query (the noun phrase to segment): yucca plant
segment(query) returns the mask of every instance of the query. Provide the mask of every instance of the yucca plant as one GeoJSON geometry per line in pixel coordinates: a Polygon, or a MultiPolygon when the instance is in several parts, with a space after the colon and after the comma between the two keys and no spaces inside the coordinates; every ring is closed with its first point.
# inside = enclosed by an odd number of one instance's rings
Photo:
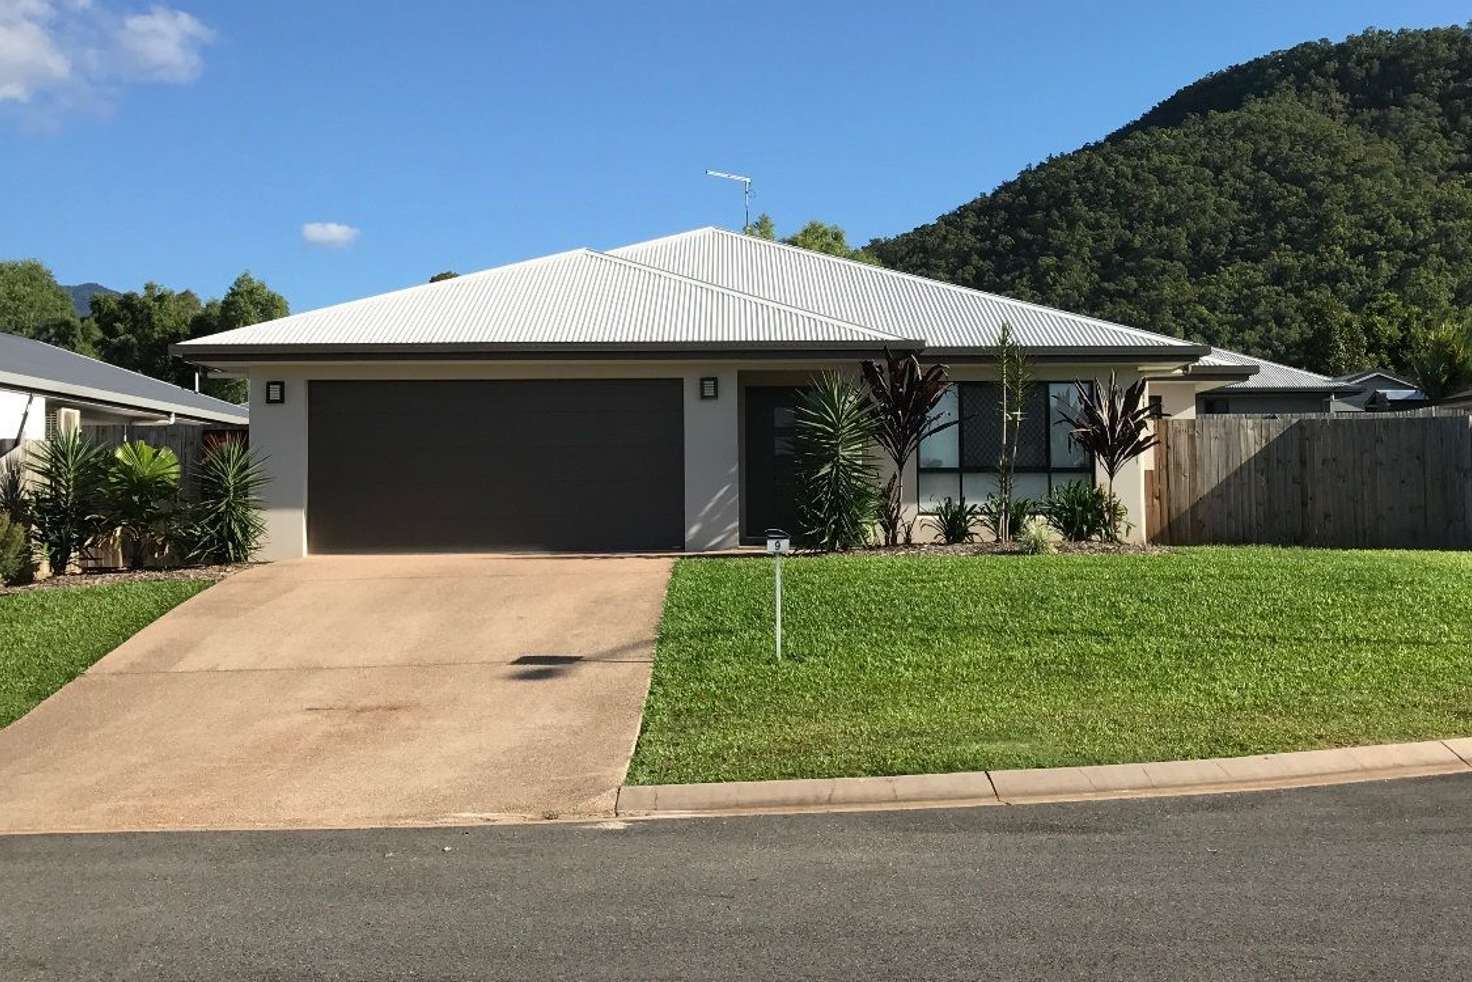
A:
{"type": "Polygon", "coordinates": [[[862,370],[873,400],[877,419],[875,440],[893,461],[894,473],[886,484],[878,512],[886,545],[896,545],[908,531],[903,524],[904,474],[908,461],[926,437],[955,425],[958,421],[940,422],[941,414],[935,409],[949,385],[947,368],[943,365],[933,365],[923,370],[914,354],[895,354],[885,348],[885,362],[864,361],[862,370]]]}
{"type": "Polygon", "coordinates": [[[168,523],[177,506],[181,470],[179,461],[171,449],[154,447],[142,441],[124,442],[116,449],[107,477],[107,503],[110,522],[120,533],[124,562],[131,568],[140,568],[152,552],[165,543],[168,523]]]}
{"type": "Polygon", "coordinates": [[[802,393],[795,411],[793,449],[802,537],[818,548],[830,551],[865,545],[877,495],[877,476],[871,452],[876,430],[875,411],[861,383],[837,372],[823,372],[814,378],[810,387],[802,393]]]}
{"type": "Polygon", "coordinates": [[[960,544],[974,541],[976,537],[975,527],[981,519],[981,510],[977,505],[956,501],[946,496],[935,508],[934,513],[926,522],[926,527],[938,535],[945,544],[960,544]]]}
{"type": "Polygon", "coordinates": [[[4,514],[11,522],[24,527],[29,521],[29,502],[27,493],[22,452],[18,450],[0,461],[0,514],[4,514]]]}
{"type": "Polygon", "coordinates": [[[61,432],[33,446],[32,469],[36,478],[34,490],[29,497],[29,515],[32,535],[56,575],[64,574],[77,556],[96,541],[106,530],[104,491],[107,474],[107,457],[104,449],[77,431],[61,432]]]}
{"type": "Polygon", "coordinates": [[[202,455],[199,470],[199,499],[193,508],[189,531],[191,560],[209,562],[236,563],[248,561],[257,550],[266,528],[261,513],[260,489],[268,479],[259,461],[242,440],[231,438],[222,440],[208,447],[202,455]]]}

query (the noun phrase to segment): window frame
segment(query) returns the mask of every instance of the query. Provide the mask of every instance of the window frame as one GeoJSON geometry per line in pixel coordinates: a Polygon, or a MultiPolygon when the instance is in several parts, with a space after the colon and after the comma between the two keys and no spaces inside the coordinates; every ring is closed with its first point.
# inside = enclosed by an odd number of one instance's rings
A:
{"type": "MultiPolygon", "coordinates": [[[[919,446],[916,451],[916,475],[914,501],[919,515],[934,515],[934,510],[928,510],[921,493],[921,475],[955,475],[960,502],[965,503],[965,476],[969,474],[996,474],[1000,470],[995,463],[974,467],[965,466],[964,428],[960,422],[963,401],[959,387],[969,385],[999,385],[997,380],[980,379],[952,381],[948,385],[956,390],[956,422],[952,426],[957,432],[956,467],[927,467],[922,465],[919,446]]],[[[1049,464],[1045,467],[1013,466],[1013,475],[1046,475],[1049,493],[1057,486],[1054,475],[1072,476],[1072,480],[1086,479],[1090,486],[1097,486],[1097,468],[1094,454],[1086,452],[1087,460],[1086,465],[1076,468],[1061,468],[1052,466],[1052,426],[1056,424],[1051,421],[1053,397],[1050,393],[1047,401],[1049,408],[1048,444],[1046,454],[1049,464]]],[[[1033,379],[1031,385],[1047,388],[1054,385],[1074,386],[1078,379],[1033,379]]],[[[1097,383],[1090,381],[1088,385],[1097,391],[1097,383]]]]}

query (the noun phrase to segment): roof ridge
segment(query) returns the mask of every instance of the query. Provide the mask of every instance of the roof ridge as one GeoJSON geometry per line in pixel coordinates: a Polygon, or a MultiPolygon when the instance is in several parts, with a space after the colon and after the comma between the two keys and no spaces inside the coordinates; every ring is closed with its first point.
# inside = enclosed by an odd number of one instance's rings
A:
{"type": "Polygon", "coordinates": [[[6,331],[0,331],[0,334],[28,343],[43,346],[61,352],[65,355],[102,365],[109,369],[159,385],[227,407],[238,410],[241,406],[204,393],[195,391],[165,380],[114,364],[105,360],[80,353],[58,345],[6,331]]]}
{"type": "MultiPolygon", "coordinates": [[[[790,250],[839,263],[845,263],[867,270],[918,282],[953,291],[985,297],[998,301],[1069,317],[1148,338],[1189,345],[1189,340],[1141,329],[1043,304],[972,288],[883,266],[860,262],[856,260],[808,249],[778,240],[770,240],[713,226],[706,227],[663,237],[669,239],[706,231],[712,231],[773,247],[790,250]]],[[[661,240],[655,239],[620,248],[631,248],[661,240]]]]}
{"type": "Polygon", "coordinates": [[[714,283],[610,253],[596,250],[586,250],[593,256],[682,282],[689,283],[706,290],[729,295],[770,307],[792,312],[873,336],[877,339],[906,343],[926,344],[924,339],[905,337],[801,307],[714,283]]]}
{"type": "Polygon", "coordinates": [[[380,293],[288,314],[286,316],[180,342],[181,346],[219,339],[225,335],[319,312],[352,307],[435,287],[454,289],[467,282],[474,281],[505,270],[563,259],[582,253],[594,253],[589,247],[581,246],[541,256],[532,257],[459,275],[448,280],[420,283],[380,293]]]}

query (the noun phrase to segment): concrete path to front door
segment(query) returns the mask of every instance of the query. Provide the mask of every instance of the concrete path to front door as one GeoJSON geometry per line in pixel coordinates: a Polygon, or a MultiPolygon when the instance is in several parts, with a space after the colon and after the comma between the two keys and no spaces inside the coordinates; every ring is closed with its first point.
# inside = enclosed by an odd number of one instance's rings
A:
{"type": "Polygon", "coordinates": [[[611,813],[639,728],[663,597],[672,561],[669,557],[497,556],[321,556],[253,568],[212,587],[155,622],[0,735],[0,832],[395,826],[611,813]]]}

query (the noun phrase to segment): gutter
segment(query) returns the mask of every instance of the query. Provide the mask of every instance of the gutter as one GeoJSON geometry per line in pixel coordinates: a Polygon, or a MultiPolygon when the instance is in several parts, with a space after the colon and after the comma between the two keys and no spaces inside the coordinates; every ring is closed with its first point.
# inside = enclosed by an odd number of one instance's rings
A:
{"type": "Polygon", "coordinates": [[[151,412],[160,416],[176,416],[199,422],[247,425],[249,421],[248,411],[235,413],[198,409],[164,401],[42,379],[0,371],[0,387],[60,399],[79,401],[107,408],[151,412]]]}

